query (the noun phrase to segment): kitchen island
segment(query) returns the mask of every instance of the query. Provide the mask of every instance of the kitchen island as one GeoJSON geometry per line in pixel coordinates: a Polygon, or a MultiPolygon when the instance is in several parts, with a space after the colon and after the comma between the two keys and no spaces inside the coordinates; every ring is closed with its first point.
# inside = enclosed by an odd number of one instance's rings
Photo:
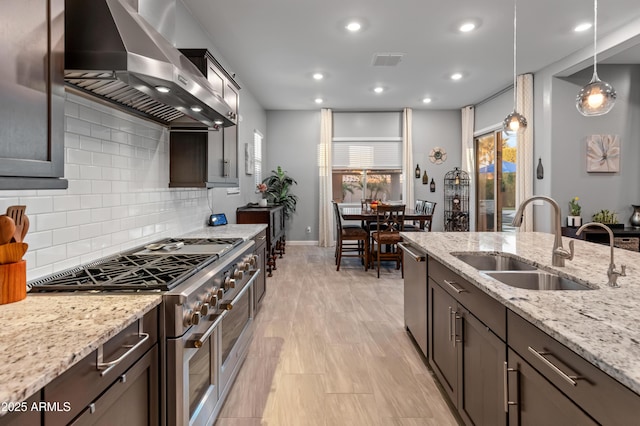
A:
{"type": "MultiPolygon", "coordinates": [[[[569,389],[583,390],[592,388],[596,395],[606,396],[592,383],[581,378],[580,371],[595,367],[627,388],[626,394],[640,398],[640,326],[636,320],[640,315],[640,254],[615,248],[616,266],[627,265],[626,275],[618,278],[619,288],[607,287],[607,272],[610,256],[610,247],[582,241],[575,241],[575,256],[562,267],[552,267],[551,252],[555,236],[542,233],[403,233],[404,240],[427,253],[429,297],[429,361],[440,380],[452,383],[448,392],[454,403],[465,405],[455,383],[455,375],[467,371],[468,366],[437,364],[448,358],[437,352],[448,348],[449,354],[463,363],[476,352],[466,352],[486,328],[486,339],[495,343],[491,362],[500,394],[512,371],[520,371],[517,380],[527,381],[520,370],[512,368],[512,349],[522,349],[525,359],[537,350],[541,365],[549,361],[562,367],[567,360],[565,356],[552,355],[549,349],[553,343],[526,336],[529,331],[549,336],[586,361],[587,365],[569,372],[569,389]],[[456,254],[477,252],[504,253],[517,260],[521,260],[540,269],[573,280],[592,289],[586,290],[529,290],[504,284],[458,258],[456,254]],[[505,355],[508,351],[509,363],[503,374],[502,364],[507,365],[505,355]],[[520,333],[518,327],[530,327],[520,333]],[[465,340],[467,331],[472,338],[465,340]],[[481,298],[489,303],[480,304],[481,298]],[[447,375],[454,375],[452,382],[447,375]]],[[[505,396],[505,408],[512,403],[522,409],[527,403],[519,404],[517,395],[512,399],[510,378],[509,399],[505,396]]],[[[458,406],[459,413],[465,418],[464,407],[458,406]]],[[[530,390],[521,397],[533,394],[530,390]]],[[[569,239],[563,239],[567,248],[569,239]]]]}

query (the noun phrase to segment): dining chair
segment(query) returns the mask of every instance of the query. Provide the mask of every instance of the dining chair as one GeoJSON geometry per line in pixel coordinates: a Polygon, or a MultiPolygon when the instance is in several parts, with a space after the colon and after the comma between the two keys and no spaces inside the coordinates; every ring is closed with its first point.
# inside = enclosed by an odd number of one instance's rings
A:
{"type": "Polygon", "coordinates": [[[429,232],[431,231],[432,219],[433,214],[437,203],[432,201],[424,200],[416,200],[415,212],[430,215],[431,219],[425,220],[424,222],[424,226],[420,227],[419,221],[415,220],[409,222],[411,223],[405,223],[404,230],[405,232],[414,231],[424,231],[429,232]]]}
{"type": "Polygon", "coordinates": [[[356,257],[361,258],[367,272],[368,268],[369,234],[365,229],[357,225],[343,225],[339,207],[337,203],[333,202],[336,227],[336,240],[335,261],[337,266],[336,271],[340,270],[341,261],[343,257],[356,257]]]}
{"type": "Polygon", "coordinates": [[[402,252],[396,244],[403,240],[399,233],[404,230],[404,220],[406,205],[379,205],[376,210],[376,227],[371,234],[371,251],[369,257],[372,261],[375,259],[377,266],[377,277],[380,278],[380,264],[382,260],[396,260],[396,269],[402,269],[401,273],[404,278],[402,259],[402,252]]]}

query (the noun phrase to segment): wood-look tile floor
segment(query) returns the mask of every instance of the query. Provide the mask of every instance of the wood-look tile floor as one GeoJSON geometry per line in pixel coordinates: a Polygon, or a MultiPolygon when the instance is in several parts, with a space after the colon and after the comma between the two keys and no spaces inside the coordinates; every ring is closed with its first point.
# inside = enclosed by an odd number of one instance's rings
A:
{"type": "Polygon", "coordinates": [[[439,391],[430,373],[404,328],[403,311],[403,283],[400,273],[392,262],[381,270],[381,277],[377,280],[375,270],[365,271],[357,259],[344,259],[340,271],[335,270],[334,249],[308,246],[288,246],[286,256],[278,261],[278,268],[267,282],[267,292],[255,320],[255,334],[246,360],[219,416],[215,426],[341,426],[416,426],[421,425],[442,426],[458,424],[439,391]]]}

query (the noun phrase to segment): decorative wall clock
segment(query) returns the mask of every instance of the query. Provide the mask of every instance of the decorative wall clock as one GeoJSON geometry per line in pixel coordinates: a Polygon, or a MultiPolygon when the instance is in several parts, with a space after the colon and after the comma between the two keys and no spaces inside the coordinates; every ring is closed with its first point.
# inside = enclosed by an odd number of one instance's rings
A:
{"type": "Polygon", "coordinates": [[[429,155],[429,158],[431,162],[437,164],[441,164],[446,160],[447,156],[446,152],[443,148],[439,147],[434,147],[431,151],[429,155]]]}

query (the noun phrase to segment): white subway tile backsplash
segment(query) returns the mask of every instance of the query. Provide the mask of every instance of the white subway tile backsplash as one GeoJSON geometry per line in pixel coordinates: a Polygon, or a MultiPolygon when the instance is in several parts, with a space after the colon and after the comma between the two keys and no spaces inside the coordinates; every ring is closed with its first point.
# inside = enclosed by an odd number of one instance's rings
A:
{"type": "Polygon", "coordinates": [[[165,237],[184,233],[202,226],[208,211],[205,190],[168,188],[169,174],[169,134],[167,129],[79,95],[68,93],[65,108],[65,176],[69,181],[69,189],[62,190],[0,191],[0,214],[10,205],[25,204],[31,221],[30,231],[26,238],[30,248],[26,255],[28,271],[27,276],[31,280],[85,263],[165,237]]]}
{"type": "Polygon", "coordinates": [[[67,195],[65,196],[58,196],[53,199],[53,210],[57,212],[61,211],[76,210],[80,208],[80,195],[67,195]]]}
{"type": "Polygon", "coordinates": [[[35,230],[37,231],[41,231],[57,229],[63,227],[67,225],[66,219],[68,215],[64,212],[57,212],[55,213],[48,213],[37,215],[37,218],[35,230]]]}

